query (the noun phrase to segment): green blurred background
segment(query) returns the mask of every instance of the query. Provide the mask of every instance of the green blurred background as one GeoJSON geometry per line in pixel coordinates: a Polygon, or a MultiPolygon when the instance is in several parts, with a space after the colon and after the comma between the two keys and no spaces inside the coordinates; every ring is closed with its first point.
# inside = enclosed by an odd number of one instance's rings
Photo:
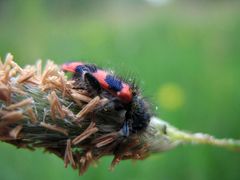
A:
{"type": "MultiPolygon", "coordinates": [[[[203,0],[199,1],[175,0],[120,0],[103,1],[93,0],[72,0],[12,1],[0,0],[0,55],[3,59],[7,52],[13,53],[17,62],[22,65],[35,63],[38,58],[45,60],[49,58],[60,64],[70,60],[83,60],[116,70],[120,74],[134,74],[145,96],[149,97],[158,116],[168,121],[177,127],[195,132],[200,131],[213,134],[219,137],[227,137],[240,138],[240,13],[240,1],[203,0]]],[[[117,180],[128,179],[192,179],[196,180],[211,179],[240,179],[240,154],[213,147],[203,146],[183,146],[166,153],[154,155],[143,161],[132,162],[128,161],[121,162],[112,173],[108,169],[112,156],[101,159],[97,168],[91,167],[83,177],[79,177],[77,171],[73,171],[71,168],[65,169],[62,161],[53,155],[43,153],[41,149],[34,152],[19,149],[4,143],[0,143],[0,180],[57,179],[113,179],[117,180]]]]}

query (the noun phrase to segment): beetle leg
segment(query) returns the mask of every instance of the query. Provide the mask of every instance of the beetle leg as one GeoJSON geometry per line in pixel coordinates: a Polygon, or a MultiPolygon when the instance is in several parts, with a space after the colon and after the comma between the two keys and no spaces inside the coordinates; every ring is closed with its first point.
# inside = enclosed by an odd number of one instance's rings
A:
{"type": "Polygon", "coordinates": [[[98,95],[101,91],[102,90],[101,86],[95,77],[91,74],[87,72],[86,71],[83,75],[83,79],[89,88],[94,92],[95,92],[95,95],[98,95]]]}
{"type": "Polygon", "coordinates": [[[127,137],[128,137],[130,133],[130,129],[129,125],[128,120],[125,120],[123,125],[119,132],[120,132],[121,135],[127,137]]]}

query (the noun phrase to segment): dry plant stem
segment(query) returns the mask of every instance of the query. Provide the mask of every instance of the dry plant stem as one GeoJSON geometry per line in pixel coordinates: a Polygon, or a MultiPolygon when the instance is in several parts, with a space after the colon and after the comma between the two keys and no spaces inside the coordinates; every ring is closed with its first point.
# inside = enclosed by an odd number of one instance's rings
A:
{"type": "Polygon", "coordinates": [[[151,152],[157,152],[167,150],[177,146],[177,145],[184,144],[205,144],[209,145],[222,147],[227,149],[236,150],[240,151],[240,140],[230,139],[218,139],[211,135],[202,133],[191,133],[180,130],[166,122],[166,121],[160,119],[156,117],[152,117],[151,120],[149,127],[145,133],[146,134],[151,134],[151,136],[144,140],[151,142],[149,148],[151,152]]]}
{"type": "Polygon", "coordinates": [[[39,60],[35,66],[27,66],[23,69],[14,62],[12,54],[8,54],[4,63],[0,61],[0,140],[14,145],[21,148],[27,148],[33,150],[37,148],[42,148],[46,151],[55,154],[64,160],[65,166],[71,165],[75,169],[79,169],[79,173],[83,174],[91,164],[95,164],[101,156],[110,155],[114,156],[111,166],[111,169],[122,160],[126,159],[139,160],[143,159],[152,153],[166,151],[175,147],[178,145],[187,143],[204,144],[208,144],[227,148],[240,149],[240,141],[231,139],[216,139],[212,136],[200,133],[194,134],[184,132],[155,117],[152,117],[149,126],[145,131],[130,135],[129,137],[122,136],[120,130],[125,118],[125,112],[109,108],[111,103],[110,98],[102,97],[94,95],[90,90],[83,86],[75,89],[74,82],[68,81],[63,72],[60,71],[57,65],[50,61],[47,63],[46,67],[43,71],[39,60]]]}

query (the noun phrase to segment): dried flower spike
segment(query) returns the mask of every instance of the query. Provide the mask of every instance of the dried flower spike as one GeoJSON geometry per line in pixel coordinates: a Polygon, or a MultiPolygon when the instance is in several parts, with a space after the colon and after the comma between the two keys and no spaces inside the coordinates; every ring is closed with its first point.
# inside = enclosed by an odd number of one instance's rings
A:
{"type": "Polygon", "coordinates": [[[47,63],[46,67],[42,70],[40,61],[35,65],[22,68],[13,61],[13,56],[8,54],[4,63],[0,62],[0,140],[18,147],[32,149],[41,148],[62,158],[66,167],[70,164],[74,169],[78,169],[80,174],[83,174],[91,164],[96,164],[99,158],[106,155],[113,155],[112,168],[122,160],[128,159],[137,160],[141,160],[154,153],[168,150],[185,143],[207,144],[240,150],[240,141],[231,139],[216,139],[212,136],[199,133],[192,134],[181,131],[164,121],[150,115],[148,106],[142,101],[140,96],[135,96],[135,89],[127,83],[122,81],[117,77],[95,66],[86,64],[65,64],[65,69],[73,70],[72,68],[78,68],[77,72],[84,72],[79,76],[75,76],[74,80],[68,80],[60,68],[51,61],[47,63]],[[141,116],[134,116],[133,120],[128,120],[129,115],[139,115],[139,112],[141,116]],[[105,77],[104,82],[100,77],[105,77]],[[143,115],[149,115],[142,119],[143,115]],[[132,107],[136,108],[133,113],[132,107]],[[86,77],[85,81],[82,77],[86,77]],[[127,108],[129,104],[130,109],[127,108]]]}

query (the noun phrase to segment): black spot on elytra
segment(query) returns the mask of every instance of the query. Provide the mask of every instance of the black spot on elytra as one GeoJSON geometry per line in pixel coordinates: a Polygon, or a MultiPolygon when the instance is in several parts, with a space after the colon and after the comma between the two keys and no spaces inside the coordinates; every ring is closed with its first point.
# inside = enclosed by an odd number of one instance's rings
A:
{"type": "Polygon", "coordinates": [[[123,87],[122,82],[122,81],[115,77],[111,75],[107,75],[105,79],[105,80],[108,84],[111,90],[112,90],[116,92],[121,91],[123,87]]]}
{"type": "Polygon", "coordinates": [[[82,72],[86,72],[93,73],[97,71],[97,67],[95,65],[87,64],[85,65],[80,65],[76,67],[75,72],[81,75],[84,73],[82,72]]]}
{"type": "Polygon", "coordinates": [[[88,70],[88,72],[93,73],[95,73],[97,71],[97,67],[95,65],[91,64],[86,64],[85,66],[88,70]]]}
{"type": "Polygon", "coordinates": [[[75,72],[79,74],[80,76],[81,74],[82,76],[83,72],[88,72],[88,69],[83,65],[78,65],[75,70],[75,72]]]}

